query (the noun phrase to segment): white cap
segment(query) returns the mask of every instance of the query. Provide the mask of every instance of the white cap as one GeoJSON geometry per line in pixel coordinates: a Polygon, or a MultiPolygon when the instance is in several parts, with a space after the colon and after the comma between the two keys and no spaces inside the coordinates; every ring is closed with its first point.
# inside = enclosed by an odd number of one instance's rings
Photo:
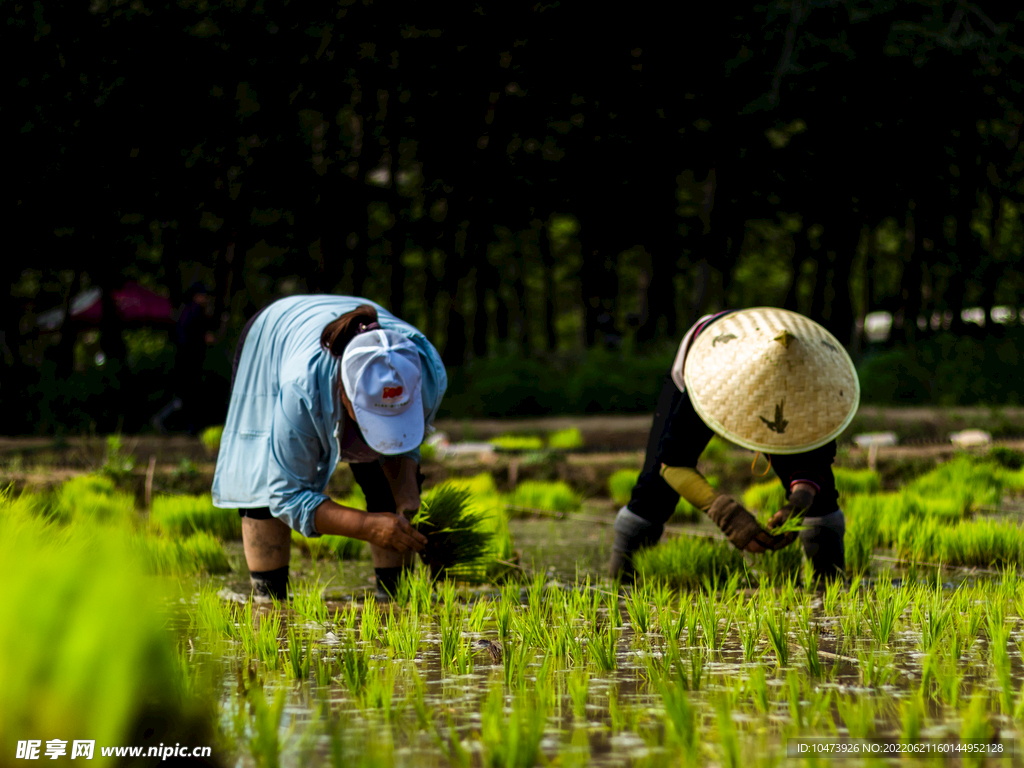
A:
{"type": "Polygon", "coordinates": [[[379,453],[387,455],[403,454],[419,446],[424,436],[424,416],[421,391],[421,366],[418,348],[408,338],[397,332],[375,329],[358,334],[347,344],[342,357],[342,381],[345,391],[353,405],[356,421],[368,446],[379,453]]]}

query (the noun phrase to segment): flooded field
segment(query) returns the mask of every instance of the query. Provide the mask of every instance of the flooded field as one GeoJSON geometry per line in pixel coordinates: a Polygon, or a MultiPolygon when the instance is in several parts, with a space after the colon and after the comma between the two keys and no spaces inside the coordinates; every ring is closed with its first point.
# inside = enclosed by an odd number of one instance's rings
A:
{"type": "MultiPolygon", "coordinates": [[[[1024,537],[1019,526],[1024,477],[1016,456],[1006,452],[959,456],[892,487],[864,468],[837,467],[837,481],[847,518],[847,579],[814,590],[796,545],[769,558],[740,554],[721,541],[707,521],[681,505],[662,543],[639,562],[644,577],[630,589],[605,578],[614,512],[636,473],[626,467],[602,496],[561,480],[524,479],[440,463],[430,471],[454,477],[483,515],[494,545],[481,582],[431,581],[421,566],[390,603],[377,602],[368,552],[358,541],[293,538],[291,599],[283,604],[252,602],[235,512],[215,510],[203,496],[158,492],[145,510],[128,481],[100,472],[76,476],[46,492],[7,493],[0,502],[0,573],[13,588],[11,621],[0,632],[0,675],[7,683],[9,716],[0,721],[0,743],[12,756],[21,740],[92,738],[109,743],[210,745],[214,764],[229,766],[627,766],[824,764],[833,761],[1017,766],[1024,709],[1024,578],[1024,537]],[[795,738],[929,752],[854,754],[797,753],[795,738]]],[[[782,487],[750,475],[749,458],[718,447],[702,459],[706,474],[763,515],[777,507],[782,487]]],[[[351,486],[337,495],[355,507],[362,500],[351,486]]]]}

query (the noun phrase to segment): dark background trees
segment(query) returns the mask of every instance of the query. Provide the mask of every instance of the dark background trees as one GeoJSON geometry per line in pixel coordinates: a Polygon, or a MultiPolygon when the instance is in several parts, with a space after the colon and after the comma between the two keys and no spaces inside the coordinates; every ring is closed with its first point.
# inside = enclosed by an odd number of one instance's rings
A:
{"type": "Polygon", "coordinates": [[[213,288],[212,317],[227,316],[227,332],[206,357],[210,421],[222,417],[232,345],[246,317],[278,296],[299,292],[345,292],[371,297],[420,327],[436,343],[452,373],[451,414],[647,409],[680,334],[698,315],[725,306],[776,305],[802,311],[827,325],[862,362],[866,397],[908,401],[1013,402],[1021,276],[1020,12],[953,1],[874,3],[791,0],[739,10],[715,3],[672,17],[655,4],[612,15],[583,4],[473,3],[439,10],[346,2],[324,5],[244,0],[94,3],[43,2],[6,6],[5,44],[18,55],[7,76],[9,251],[0,268],[11,293],[0,317],[0,393],[11,432],[143,426],[166,395],[165,373],[174,362],[165,322],[133,323],[112,297],[129,280],[178,304],[195,279],[213,288]],[[87,322],[68,311],[54,329],[38,318],[95,287],[103,298],[99,322],[87,322]],[[891,314],[894,328],[884,344],[865,336],[865,318],[875,310],[891,314]],[[983,324],[963,323],[964,310],[980,306],[983,324]]]}

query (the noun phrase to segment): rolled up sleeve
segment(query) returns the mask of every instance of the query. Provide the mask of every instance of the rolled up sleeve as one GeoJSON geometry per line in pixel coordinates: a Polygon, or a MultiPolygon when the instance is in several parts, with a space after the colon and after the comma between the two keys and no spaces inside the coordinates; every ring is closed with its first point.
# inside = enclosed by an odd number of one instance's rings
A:
{"type": "Polygon", "coordinates": [[[314,525],[316,508],[330,497],[313,489],[318,487],[323,465],[327,460],[327,447],[322,445],[309,398],[295,384],[285,384],[280,391],[274,410],[270,440],[270,456],[268,464],[268,484],[271,514],[308,538],[319,536],[314,525]]]}

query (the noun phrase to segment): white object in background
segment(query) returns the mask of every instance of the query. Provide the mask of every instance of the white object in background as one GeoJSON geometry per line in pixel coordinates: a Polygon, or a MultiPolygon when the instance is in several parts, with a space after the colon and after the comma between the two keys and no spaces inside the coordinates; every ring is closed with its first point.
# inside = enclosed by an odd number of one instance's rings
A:
{"type": "Polygon", "coordinates": [[[876,433],[865,433],[854,436],[853,441],[861,448],[876,446],[895,446],[897,443],[897,435],[893,432],[880,432],[876,433]]]}
{"type": "Polygon", "coordinates": [[[897,442],[896,434],[892,432],[880,432],[878,433],[863,433],[854,437],[854,442],[862,449],[866,447],[868,450],[868,468],[873,471],[877,468],[877,451],[879,446],[895,446],[897,442]]]}
{"type": "Polygon", "coordinates": [[[494,454],[494,446],[489,443],[475,442],[461,442],[459,443],[438,445],[438,451],[441,456],[467,454],[494,454]]]}
{"type": "Polygon", "coordinates": [[[977,429],[969,429],[954,433],[951,433],[949,437],[951,442],[956,446],[962,448],[987,445],[991,443],[991,437],[990,433],[977,429]]]}

